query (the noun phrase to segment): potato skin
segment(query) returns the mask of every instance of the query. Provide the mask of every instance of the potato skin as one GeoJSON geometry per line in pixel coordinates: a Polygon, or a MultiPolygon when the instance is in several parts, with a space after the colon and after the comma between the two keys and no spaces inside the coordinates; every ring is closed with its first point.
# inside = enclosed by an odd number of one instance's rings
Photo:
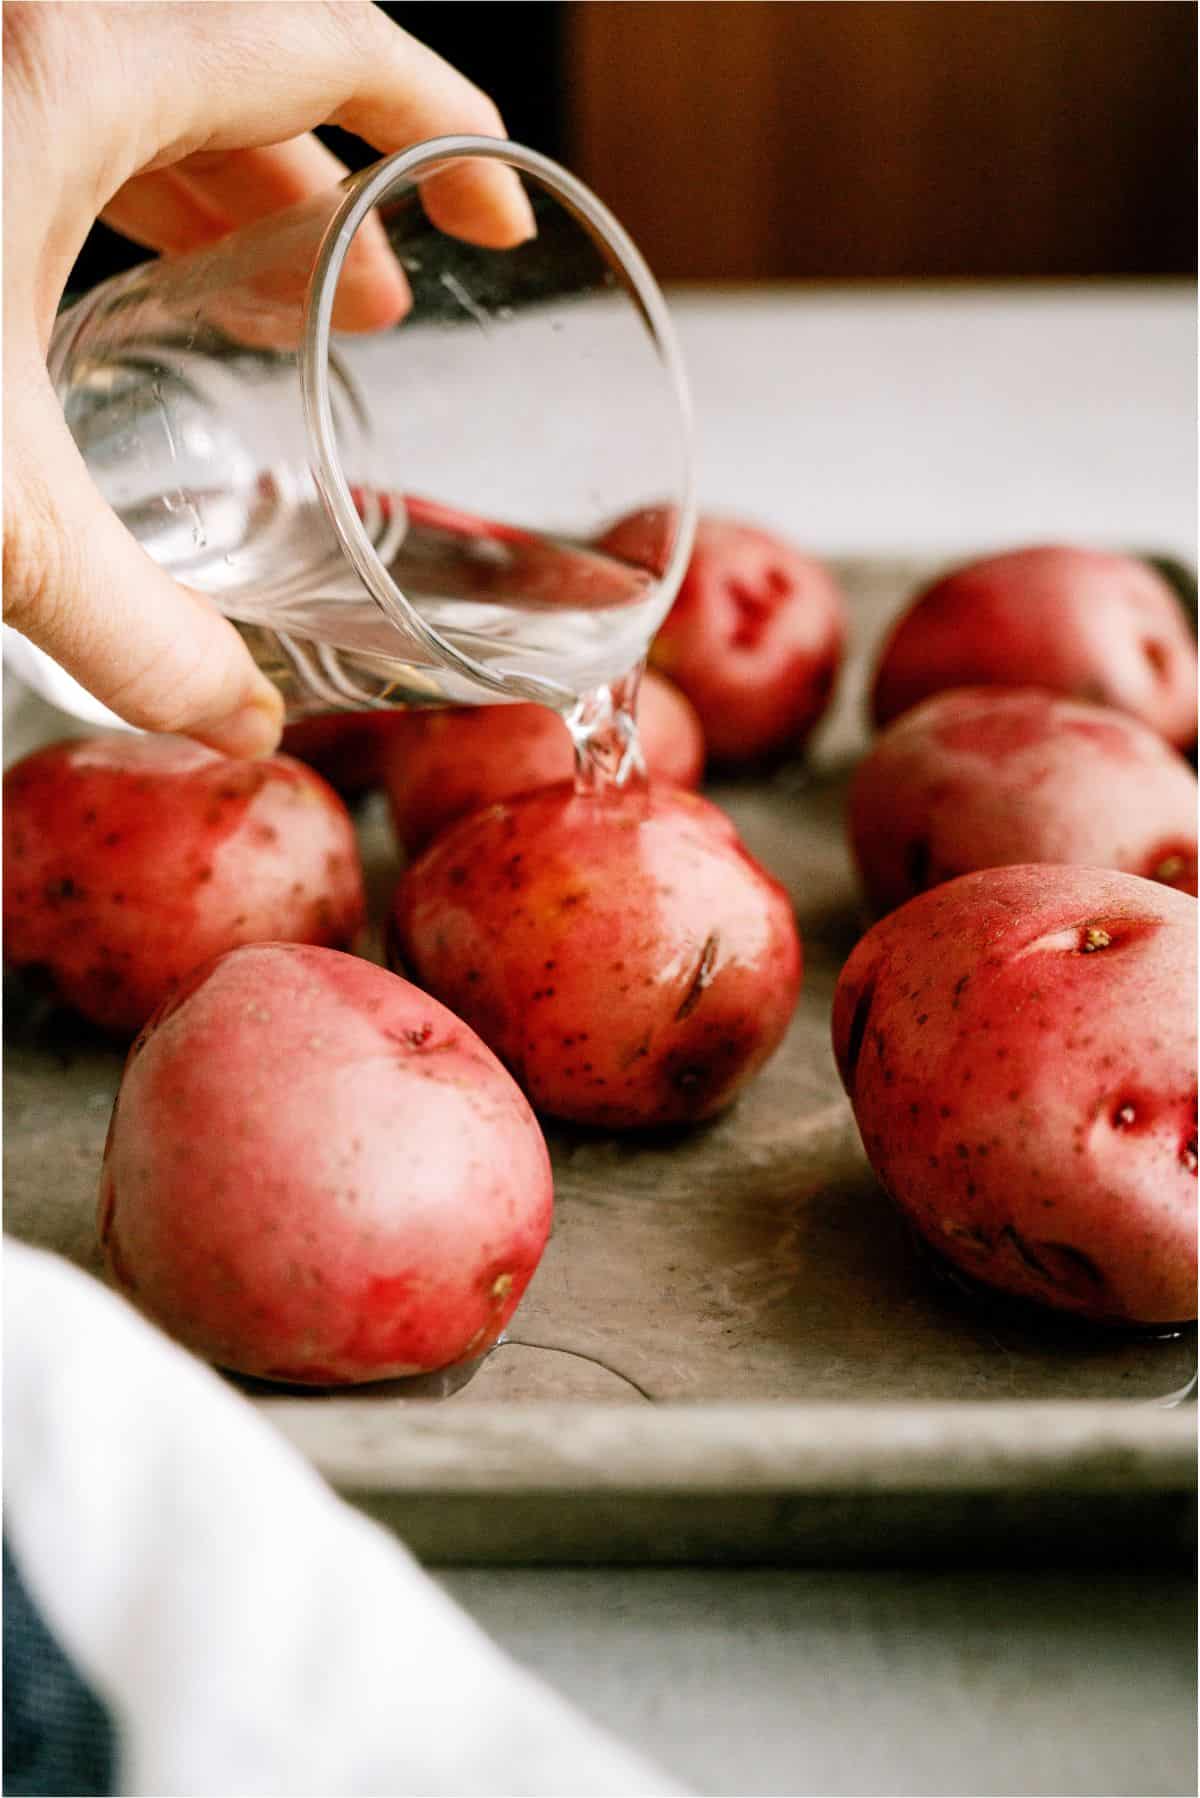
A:
{"type": "Polygon", "coordinates": [[[578,795],[565,783],[473,814],[445,832],[402,879],[394,909],[393,955],[474,1027],[508,1065],[538,1110],[577,1122],[617,1129],[691,1121],[718,1112],[779,1046],[794,1008],[802,970],[800,945],[786,893],[745,853],[727,816],[697,796],[665,788],[578,795]]]}
{"type": "Polygon", "coordinates": [[[4,896],[5,964],[9,969],[40,968],[48,972],[60,997],[104,1030],[131,1036],[189,971],[215,954],[245,942],[279,938],[332,946],[349,944],[364,919],[362,874],[351,820],[337,796],[313,771],[285,757],[238,763],[181,738],[117,736],[54,744],[12,766],[4,778],[4,896]]]}
{"type": "Polygon", "coordinates": [[[1128,556],[1051,545],[1006,553],[956,568],[917,596],[885,640],[877,664],[870,704],[874,723],[881,727],[928,696],[948,688],[981,685],[1036,686],[1131,713],[1179,748],[1195,741],[1197,720],[1196,647],[1177,599],[1166,581],[1146,564],[1128,556]]]}
{"type": "Polygon", "coordinates": [[[553,1186],[545,1143],[523,1095],[482,1042],[434,1000],[378,967],[335,950],[266,943],[234,950],[201,970],[162,1007],[131,1049],[109,1133],[99,1195],[99,1229],[112,1279],[139,1307],[195,1352],[229,1370],[299,1385],[356,1383],[430,1371],[482,1353],[502,1333],[536,1267],[550,1229],[553,1186]]]}
{"type": "MultiPolygon", "coordinates": [[[[734,520],[705,515],[698,524],[692,556],[673,607],[656,636],[650,652],[651,665],[676,683],[699,713],[709,758],[728,767],[768,763],[801,750],[829,706],[845,647],[848,617],[842,592],[825,565],[762,529],[734,520]]],[[[654,568],[660,564],[669,509],[631,514],[607,532],[600,546],[628,561],[654,568]]]]}
{"type": "Polygon", "coordinates": [[[353,801],[382,784],[382,752],[399,713],[376,711],[369,712],[324,714],[294,722],[285,728],[281,745],[283,752],[315,769],[345,800],[353,801]]]}
{"type": "Polygon", "coordinates": [[[930,886],[980,868],[1032,862],[1055,862],[1116,869],[1140,875],[1195,895],[1197,888],[1197,781],[1186,761],[1154,732],[1126,714],[1064,699],[1039,689],[952,689],[922,702],[887,727],[856,771],[849,796],[848,833],[866,892],[878,913],[889,911],[930,886]]]}
{"type": "MultiPolygon", "coordinates": [[[[398,716],[381,752],[383,778],[397,835],[408,854],[418,854],[444,827],[471,811],[572,777],[575,758],[567,728],[558,714],[538,704],[459,707],[398,716]]],[[[640,686],[637,713],[646,769],[652,779],[690,789],[699,785],[704,766],[704,741],[698,718],[688,701],[667,681],[647,671],[640,686]]]]}
{"type": "Polygon", "coordinates": [[[1100,870],[1030,864],[975,872],[923,894],[878,924],[858,944],[840,976],[833,1007],[833,1049],[870,1161],[880,1181],[927,1242],[966,1274],[1003,1292],[1103,1322],[1167,1324],[1196,1316],[1196,900],[1138,877],[1100,870]]]}

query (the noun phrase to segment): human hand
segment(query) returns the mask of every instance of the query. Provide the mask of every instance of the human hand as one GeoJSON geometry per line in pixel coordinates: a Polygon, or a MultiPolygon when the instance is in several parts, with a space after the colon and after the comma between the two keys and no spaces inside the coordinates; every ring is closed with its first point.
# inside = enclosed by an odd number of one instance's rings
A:
{"type": "MultiPolygon", "coordinates": [[[[346,170],[308,131],[319,122],[341,125],[386,153],[432,136],[454,133],[502,136],[503,123],[488,97],[364,0],[210,0],[204,4],[53,4],[11,0],[4,7],[5,250],[4,263],[4,616],[106,705],[134,726],[187,733],[229,754],[252,757],[275,748],[283,719],[280,695],[255,667],[236,632],[203,595],[175,582],[146,556],[95,489],[72,440],[46,371],[46,350],[69,271],[97,216],[141,243],[169,254],[191,250],[337,182],[346,170]]],[[[422,192],[425,208],[439,228],[475,242],[501,248],[532,234],[532,214],[514,173],[498,163],[477,163],[441,172],[422,192]]],[[[405,306],[403,275],[381,244],[372,256],[369,238],[359,274],[375,317],[405,306]]]]}

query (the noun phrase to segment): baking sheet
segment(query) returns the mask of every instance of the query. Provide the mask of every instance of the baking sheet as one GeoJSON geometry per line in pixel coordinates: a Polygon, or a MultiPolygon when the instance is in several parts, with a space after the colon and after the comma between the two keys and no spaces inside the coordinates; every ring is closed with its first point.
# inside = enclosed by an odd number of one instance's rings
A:
{"type": "MultiPolygon", "coordinates": [[[[1170,1337],[1119,1335],[1029,1317],[964,1295],[914,1242],[871,1176],[832,1063],[827,1019],[837,971],[864,924],[840,823],[847,775],[863,745],[862,694],[872,649],[888,618],[932,568],[926,563],[859,561],[837,565],[853,606],[854,648],[837,703],[806,767],[708,789],[792,895],[805,945],[805,988],[785,1047],[729,1114],[701,1129],[625,1139],[549,1125],[557,1191],[554,1237],[506,1341],[480,1366],[427,1382],[334,1395],[251,1392],[254,1402],[350,1495],[401,1528],[417,1549],[437,1559],[896,1559],[909,1555],[1178,1552],[1194,1522],[1194,1331],[1170,1337]]],[[[96,1178],[122,1054],[63,1017],[10,1006],[6,1027],[5,1227],[99,1271],[93,1216],[96,1178]]],[[[360,813],[360,836],[377,917],[399,871],[381,803],[360,813]]],[[[70,728],[27,694],[7,709],[5,761],[70,728]]]]}

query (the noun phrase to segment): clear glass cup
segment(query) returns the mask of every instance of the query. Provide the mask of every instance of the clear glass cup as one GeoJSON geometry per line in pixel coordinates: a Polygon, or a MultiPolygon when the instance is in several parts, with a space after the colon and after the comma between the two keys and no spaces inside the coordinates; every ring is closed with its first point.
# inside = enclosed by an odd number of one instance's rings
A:
{"type": "Polygon", "coordinates": [[[670,604],[690,552],[694,518],[690,416],[681,358],[662,297],[643,259],[615,219],[582,183],[540,154],[498,139],[439,138],[387,158],[328,192],[187,256],[156,260],[100,286],[59,317],[48,362],[71,432],[99,489],[150,556],[179,580],[206,593],[239,628],[257,661],[284,691],[290,715],[413,704],[539,700],[566,712],[637,665],[670,604]],[[484,249],[438,230],[426,214],[417,188],[465,158],[493,158],[517,171],[533,208],[537,234],[510,249],[484,249]],[[630,510],[663,508],[665,549],[659,569],[636,567],[603,552],[604,531],[630,510]],[[364,257],[386,244],[401,301],[381,319],[362,307],[364,257]]]}

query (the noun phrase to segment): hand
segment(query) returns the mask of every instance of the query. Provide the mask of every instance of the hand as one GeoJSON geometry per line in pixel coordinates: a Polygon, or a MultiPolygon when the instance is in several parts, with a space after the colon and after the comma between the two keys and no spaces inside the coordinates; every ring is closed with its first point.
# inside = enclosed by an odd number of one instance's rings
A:
{"type": "MultiPolygon", "coordinates": [[[[491,100],[364,0],[211,0],[204,4],[47,4],[10,0],[4,7],[4,430],[4,617],[125,720],[143,728],[184,732],[229,754],[254,757],[276,747],[283,717],[279,694],[255,667],[238,635],[204,596],[173,581],[143,553],[92,485],[63,418],[44,363],[53,322],[72,264],[96,217],[163,253],[181,253],[337,182],[346,171],[307,131],[322,122],[344,126],[386,153],[431,136],[455,133],[503,136],[503,124],[491,100]]],[[[439,228],[499,248],[530,235],[533,217],[515,175],[497,163],[443,171],[422,195],[439,228]]],[[[379,283],[378,310],[404,310],[403,276],[383,249],[358,275],[379,283]]]]}

